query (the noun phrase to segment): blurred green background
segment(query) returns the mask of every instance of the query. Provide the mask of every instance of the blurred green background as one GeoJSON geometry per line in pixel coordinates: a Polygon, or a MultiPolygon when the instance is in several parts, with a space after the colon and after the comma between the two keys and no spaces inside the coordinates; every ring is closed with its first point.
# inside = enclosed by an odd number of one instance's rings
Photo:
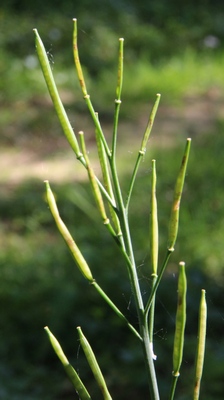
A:
{"type": "Polygon", "coordinates": [[[148,230],[151,159],[157,158],[161,262],[165,251],[168,219],[174,184],[186,138],[190,136],[193,142],[181,213],[179,239],[158,294],[155,325],[155,352],[158,357],[156,365],[162,398],[166,398],[171,378],[172,366],[172,346],[176,305],[177,265],[180,260],[185,260],[188,274],[188,314],[186,343],[181,377],[177,390],[177,399],[182,400],[191,398],[194,357],[197,334],[197,315],[201,287],[206,289],[208,305],[208,335],[201,398],[208,400],[223,400],[224,386],[224,366],[223,257],[224,219],[223,204],[224,170],[223,165],[224,129],[224,6],[222,0],[188,1],[182,4],[175,0],[129,1],[37,1],[33,2],[4,0],[0,7],[0,105],[1,152],[0,163],[0,377],[0,400],[74,399],[75,394],[51,348],[43,328],[47,324],[61,342],[66,353],[95,398],[100,397],[78,343],[76,328],[79,324],[93,346],[115,399],[147,398],[148,392],[140,346],[80,275],[55,227],[45,201],[43,179],[50,179],[62,215],[81,248],[99,282],[134,325],[138,324],[125,268],[116,248],[106,233],[95,210],[94,201],[87,184],[85,172],[77,162],[63,137],[42,77],[35,51],[33,28],[37,28],[44,42],[58,87],[75,131],[84,130],[88,138],[88,146],[97,174],[98,168],[94,143],[94,129],[85,107],[74,70],[72,50],[72,17],[78,18],[80,54],[90,94],[108,139],[111,135],[116,79],[118,37],[125,37],[125,71],[119,142],[120,147],[119,170],[125,192],[137,151],[156,93],[161,92],[162,98],[148,151],[141,168],[131,207],[131,223],[141,286],[146,297],[150,289],[148,230]]]}

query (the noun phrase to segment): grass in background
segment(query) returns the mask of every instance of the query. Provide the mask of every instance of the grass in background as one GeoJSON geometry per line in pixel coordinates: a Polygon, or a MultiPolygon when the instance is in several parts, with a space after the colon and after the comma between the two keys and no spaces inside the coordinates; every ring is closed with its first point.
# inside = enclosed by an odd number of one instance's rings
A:
{"type": "MultiPolygon", "coordinates": [[[[208,55],[197,55],[194,51],[189,49],[179,57],[173,57],[165,63],[153,65],[143,59],[125,64],[125,74],[121,117],[131,120],[137,119],[141,113],[142,107],[146,102],[153,101],[155,93],[162,92],[162,106],[182,106],[187,98],[202,98],[211,92],[220,98],[224,89],[223,70],[224,58],[222,54],[214,56],[208,55]]],[[[3,54],[1,71],[3,75],[1,82],[2,109],[0,119],[2,130],[2,138],[6,143],[13,144],[26,134],[37,135],[44,131],[59,131],[58,127],[51,112],[51,104],[45,90],[45,84],[37,65],[37,59],[35,54],[29,59],[22,63],[3,54]],[[40,121],[39,117],[38,106],[46,116],[40,121]],[[14,112],[9,111],[12,104],[14,112]]],[[[76,121],[83,111],[85,106],[79,95],[78,81],[75,76],[74,68],[64,69],[56,61],[52,66],[54,74],[62,99],[72,118],[76,121]]],[[[95,106],[103,118],[109,121],[112,120],[111,107],[114,101],[113,84],[115,85],[115,70],[103,70],[100,76],[96,79],[91,77],[86,69],[85,73],[95,106]]]]}
{"type": "MultiPolygon", "coordinates": [[[[223,72],[224,58],[223,54],[216,55],[215,57],[211,54],[198,55],[194,50],[188,49],[180,56],[174,56],[165,62],[158,63],[158,65],[152,64],[149,61],[142,59],[133,62],[128,62],[125,66],[125,71],[123,93],[122,115],[128,116],[132,115],[134,120],[137,117],[142,105],[150,100],[152,101],[155,93],[162,93],[162,104],[166,106],[182,106],[188,97],[197,99],[206,96],[210,91],[215,92],[220,96],[224,88],[223,72]]],[[[94,100],[100,110],[105,111],[105,106],[109,108],[108,99],[110,99],[110,105],[113,100],[113,93],[111,93],[111,83],[114,79],[114,74],[111,70],[103,72],[95,84],[92,81],[91,90],[93,94],[94,100]]]]}
{"type": "MultiPolygon", "coordinates": [[[[124,96],[126,101],[130,100],[145,101],[153,98],[154,94],[161,91],[163,92],[163,102],[170,104],[174,102],[182,101],[183,97],[194,94],[196,96],[206,94],[209,89],[216,87],[221,91],[224,87],[223,72],[224,55],[222,53],[214,55],[207,53],[199,55],[192,49],[184,50],[182,56],[172,56],[169,60],[155,64],[143,59],[125,62],[124,96]]],[[[32,100],[34,96],[46,95],[44,83],[39,70],[36,54],[30,55],[22,61],[10,58],[6,52],[1,55],[2,64],[0,67],[4,78],[1,82],[1,91],[2,99],[6,102],[22,98],[23,101],[27,101],[32,100]]],[[[108,107],[108,99],[112,101],[112,96],[111,81],[116,82],[114,70],[110,69],[103,70],[101,74],[97,78],[88,75],[88,67],[85,71],[87,82],[93,91],[94,101],[101,103],[105,102],[108,107]]],[[[66,68],[52,58],[52,67],[57,84],[60,90],[66,89],[74,95],[73,101],[77,102],[76,92],[78,85],[73,68],[66,68]]]]}

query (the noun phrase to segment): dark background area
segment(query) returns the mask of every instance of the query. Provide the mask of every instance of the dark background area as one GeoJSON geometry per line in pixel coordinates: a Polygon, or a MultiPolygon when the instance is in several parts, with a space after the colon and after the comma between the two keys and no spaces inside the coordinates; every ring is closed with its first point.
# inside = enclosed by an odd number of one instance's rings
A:
{"type": "MultiPolygon", "coordinates": [[[[73,124],[87,129],[89,149],[94,160],[93,133],[77,82],[73,79],[74,71],[72,49],[72,17],[78,18],[80,52],[89,87],[101,114],[106,133],[110,132],[113,115],[113,94],[116,83],[117,39],[125,36],[125,63],[127,74],[140,64],[151,71],[165,70],[171,59],[179,63],[185,53],[199,64],[202,59],[207,69],[216,60],[222,60],[224,39],[224,6],[222,1],[189,1],[181,4],[177,1],[118,1],[47,1],[2,1],[0,8],[0,63],[1,145],[2,171],[0,201],[0,400],[74,399],[76,395],[51,348],[43,328],[47,324],[59,340],[70,361],[76,368],[94,398],[100,397],[79,345],[76,328],[79,324],[92,345],[104,373],[114,399],[149,398],[140,345],[80,275],[55,227],[45,201],[43,179],[26,175],[33,162],[53,160],[50,172],[61,215],[76,239],[98,281],[130,320],[137,328],[137,319],[125,268],[116,248],[106,233],[95,208],[90,190],[75,162],[66,179],[53,177],[60,174],[56,164],[60,158],[66,163],[71,158],[48,97],[35,56],[33,28],[37,28],[44,42],[66,106],[73,124]]],[[[208,305],[208,335],[201,398],[207,400],[223,400],[224,347],[223,334],[224,323],[223,302],[223,233],[224,229],[223,206],[223,147],[224,143],[223,78],[216,72],[210,81],[201,87],[195,85],[185,88],[184,81],[178,80],[175,88],[175,69],[167,82],[162,74],[159,89],[152,84],[146,87],[145,80],[136,74],[126,80],[124,90],[126,101],[123,108],[120,171],[125,190],[145,121],[146,100],[152,102],[158,89],[164,98],[152,138],[152,145],[141,168],[131,207],[131,222],[140,282],[146,298],[150,289],[148,230],[151,159],[157,158],[160,237],[160,264],[165,252],[168,220],[173,188],[186,138],[191,134],[193,142],[181,213],[179,237],[175,251],[158,292],[158,301],[156,309],[154,350],[158,357],[156,362],[161,398],[167,398],[172,372],[172,346],[176,308],[177,268],[179,260],[186,260],[188,280],[188,314],[183,367],[177,389],[177,399],[182,400],[191,398],[197,333],[198,308],[201,288],[206,289],[208,305]]],[[[200,66],[196,80],[199,84],[204,71],[200,66]]]]}

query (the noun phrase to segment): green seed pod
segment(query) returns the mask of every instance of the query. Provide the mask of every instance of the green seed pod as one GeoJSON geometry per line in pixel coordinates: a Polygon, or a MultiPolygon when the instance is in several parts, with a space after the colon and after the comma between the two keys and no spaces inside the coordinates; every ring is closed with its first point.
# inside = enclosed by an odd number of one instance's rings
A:
{"type": "Polygon", "coordinates": [[[44,327],[45,331],[46,331],[52,346],[56,354],[60,360],[68,376],[76,390],[81,400],[91,400],[91,398],[88,392],[77,373],[69,362],[62,349],[60,344],[48,327],[44,327]]]}
{"type": "Polygon", "coordinates": [[[52,192],[48,181],[45,181],[46,185],[46,189],[47,199],[52,216],[53,216],[59,231],[64,239],[70,251],[80,270],[86,279],[92,282],[94,280],[92,274],[88,265],[82,254],[73,239],[70,233],[61,218],[58,210],[54,196],[52,192]]]}
{"type": "Polygon", "coordinates": [[[64,366],[68,365],[69,363],[69,362],[63,351],[59,342],[58,341],[47,326],[44,328],[47,333],[53,348],[58,357],[63,365],[64,366]]]}
{"type": "Polygon", "coordinates": [[[179,173],[177,179],[174,192],[174,197],[172,206],[170,219],[169,223],[168,244],[168,250],[170,251],[174,251],[174,248],[176,241],[178,231],[179,221],[179,217],[180,205],[183,188],[186,172],[187,165],[189,156],[191,141],[190,137],[189,139],[188,137],[187,141],[184,154],[181,165],[179,173]]]}
{"type": "Polygon", "coordinates": [[[112,400],[112,399],[110,395],[105,381],[97,361],[93,351],[89,343],[83,333],[81,329],[81,327],[77,327],[78,332],[80,340],[80,343],[84,352],[89,365],[98,384],[102,392],[104,399],[105,400],[112,400]]]}
{"type": "Polygon", "coordinates": [[[118,66],[118,76],[116,92],[116,102],[120,102],[121,96],[122,87],[123,83],[123,50],[124,40],[125,39],[121,38],[119,40],[119,49],[118,66]]]}
{"type": "Polygon", "coordinates": [[[139,153],[143,155],[145,154],[147,145],[152,128],[159,104],[161,96],[160,94],[157,94],[156,100],[151,112],[147,125],[142,141],[141,146],[141,150],[140,148],[139,153]]]}
{"type": "Polygon", "coordinates": [[[199,316],[198,337],[197,354],[196,358],[195,373],[194,395],[193,399],[197,400],[199,399],[200,387],[201,379],[203,371],[204,358],[205,350],[206,332],[207,318],[207,307],[205,294],[205,290],[201,290],[201,298],[199,312],[199,316]]]}
{"type": "Polygon", "coordinates": [[[185,328],[186,320],[186,302],[187,284],[185,272],[185,263],[180,261],[179,266],[178,291],[178,300],[176,316],[176,323],[174,340],[173,355],[173,376],[178,377],[183,355],[184,337],[185,328]]]}
{"type": "Polygon", "coordinates": [[[82,158],[82,154],[80,151],[78,143],[74,133],[63,105],[60,98],[54,79],[52,72],[44,46],[42,41],[36,29],[34,31],[36,38],[36,47],[37,53],[46,84],[57,114],[61,125],[65,135],[70,145],[78,158],[80,159],[82,158]]]}
{"type": "Polygon", "coordinates": [[[156,188],[156,161],[152,159],[152,179],[151,200],[151,251],[152,273],[153,276],[157,277],[158,255],[158,242],[159,238],[158,229],[158,220],[157,209],[156,188]]]}

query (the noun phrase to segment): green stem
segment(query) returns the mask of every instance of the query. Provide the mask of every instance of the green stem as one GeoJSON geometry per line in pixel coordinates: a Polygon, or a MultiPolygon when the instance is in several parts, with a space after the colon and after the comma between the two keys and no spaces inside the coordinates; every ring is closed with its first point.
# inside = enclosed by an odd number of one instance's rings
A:
{"type": "Polygon", "coordinates": [[[126,204],[126,209],[128,210],[130,200],[135,181],[140,164],[140,163],[144,156],[146,152],[146,148],[153,125],[154,121],[158,108],[161,96],[160,94],[157,94],[156,100],[153,106],[143,137],[140,149],[137,158],[130,182],[128,193],[126,204]]]}
{"type": "MultiPolygon", "coordinates": [[[[150,340],[153,356],[154,359],[156,359],[156,357],[153,352],[153,341],[154,325],[154,321],[155,303],[155,297],[154,295],[150,309],[149,326],[149,332],[150,340]]],[[[154,287],[157,277],[158,276],[153,276],[152,284],[152,288],[154,287]]]]}
{"type": "Polygon", "coordinates": [[[143,318],[144,323],[143,321],[141,332],[143,340],[143,349],[145,357],[146,367],[148,375],[148,379],[151,398],[151,400],[159,400],[160,398],[159,394],[157,381],[154,364],[154,357],[150,343],[149,330],[148,332],[147,320],[143,318]]]}
{"type": "MultiPolygon", "coordinates": [[[[97,177],[96,176],[96,180],[99,186],[102,193],[112,207],[115,211],[116,213],[117,208],[115,202],[113,198],[111,198],[107,191],[97,177]]],[[[86,164],[85,167],[86,169],[86,164]]]]}
{"type": "Polygon", "coordinates": [[[171,388],[169,396],[169,400],[173,400],[174,398],[176,387],[179,376],[178,374],[178,376],[174,376],[173,375],[171,388]]]}
{"type": "Polygon", "coordinates": [[[147,317],[145,319],[144,307],[140,288],[139,283],[133,250],[132,243],[129,226],[128,215],[124,206],[123,199],[118,178],[117,173],[116,167],[116,163],[113,161],[111,164],[111,168],[115,191],[117,198],[119,209],[119,213],[121,224],[123,228],[124,240],[127,247],[127,254],[124,249],[124,251],[127,255],[128,259],[126,258],[129,274],[131,284],[136,306],[138,317],[140,330],[140,334],[143,340],[142,344],[148,378],[149,386],[150,391],[152,400],[159,400],[159,394],[153,358],[152,350],[150,344],[150,342],[147,317]]]}
{"type": "Polygon", "coordinates": [[[172,253],[173,252],[168,249],[165,257],[164,262],[155,283],[153,287],[149,298],[146,305],[145,310],[145,314],[147,318],[148,314],[150,308],[155,294],[162,278],[163,274],[165,270],[170,257],[172,253]]]}
{"type": "Polygon", "coordinates": [[[124,315],[116,306],[103,290],[97,283],[96,281],[93,281],[91,284],[97,291],[101,296],[113,310],[125,323],[132,332],[133,333],[134,333],[136,337],[142,341],[142,337],[141,337],[136,329],[132,326],[124,315]]]}
{"type": "Polygon", "coordinates": [[[128,193],[126,202],[125,207],[128,213],[129,205],[132,193],[134,186],[135,181],[139,167],[143,157],[143,153],[139,151],[138,155],[134,168],[130,182],[129,189],[128,188],[128,193]]]}
{"type": "MultiPolygon", "coordinates": [[[[109,169],[108,161],[104,147],[101,139],[99,135],[97,129],[96,131],[96,138],[98,153],[103,179],[104,185],[107,191],[114,203],[116,203],[115,200],[112,184],[109,169]]],[[[122,233],[118,216],[116,212],[109,202],[109,208],[113,223],[114,223],[116,233],[120,238],[122,242],[122,237],[122,233]]]]}
{"type": "Polygon", "coordinates": [[[99,119],[96,115],[96,113],[93,107],[90,97],[90,95],[83,96],[89,110],[91,116],[93,120],[95,127],[97,130],[100,136],[106,152],[108,158],[112,157],[111,156],[111,151],[109,148],[106,140],[101,127],[99,119]]]}

